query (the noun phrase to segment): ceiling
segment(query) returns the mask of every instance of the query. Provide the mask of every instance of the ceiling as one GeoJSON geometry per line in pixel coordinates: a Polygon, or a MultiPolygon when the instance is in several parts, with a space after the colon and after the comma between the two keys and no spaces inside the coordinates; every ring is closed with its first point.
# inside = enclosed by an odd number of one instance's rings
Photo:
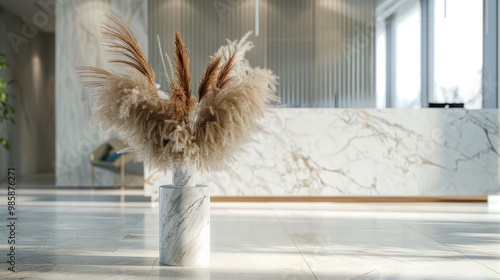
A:
{"type": "MultiPolygon", "coordinates": [[[[47,24],[42,25],[37,27],[42,31],[51,33],[55,32],[55,15],[52,13],[46,11],[38,2],[44,3],[48,7],[53,10],[55,6],[55,0],[0,0],[0,6],[21,18],[23,17],[28,18],[29,22],[33,23],[33,17],[37,12],[41,12],[46,15],[48,19],[47,24]]],[[[40,16],[41,20],[46,20],[41,17],[40,16]]]]}

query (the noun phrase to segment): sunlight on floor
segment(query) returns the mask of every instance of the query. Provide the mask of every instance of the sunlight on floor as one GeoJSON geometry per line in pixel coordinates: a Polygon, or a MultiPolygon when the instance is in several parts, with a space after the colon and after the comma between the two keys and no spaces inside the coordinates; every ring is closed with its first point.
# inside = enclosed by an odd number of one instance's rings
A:
{"type": "MultiPolygon", "coordinates": [[[[18,235],[16,273],[11,273],[5,269],[0,272],[1,279],[35,278],[40,279],[299,279],[500,279],[500,213],[489,213],[486,203],[422,203],[418,204],[376,203],[211,203],[211,263],[209,268],[185,268],[158,266],[158,205],[143,197],[140,190],[68,190],[24,189],[19,191],[18,235]]],[[[1,213],[1,219],[6,219],[6,213],[1,213]]],[[[5,242],[0,248],[8,249],[5,242]]],[[[5,203],[6,197],[0,196],[5,203]]]]}

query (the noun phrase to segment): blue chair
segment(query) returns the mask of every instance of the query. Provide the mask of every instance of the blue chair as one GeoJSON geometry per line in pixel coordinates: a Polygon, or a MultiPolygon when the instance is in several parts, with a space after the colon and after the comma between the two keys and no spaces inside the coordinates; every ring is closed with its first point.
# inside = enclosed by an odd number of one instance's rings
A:
{"type": "Polygon", "coordinates": [[[110,171],[115,174],[114,180],[116,183],[116,177],[120,175],[120,184],[121,188],[124,188],[125,182],[125,173],[130,174],[144,176],[144,168],[142,163],[136,162],[134,160],[136,156],[135,152],[125,153],[118,153],[121,151],[129,147],[121,140],[116,138],[112,138],[107,142],[101,145],[90,155],[91,171],[91,183],[93,188],[95,183],[94,178],[94,168],[99,168],[110,171]]]}

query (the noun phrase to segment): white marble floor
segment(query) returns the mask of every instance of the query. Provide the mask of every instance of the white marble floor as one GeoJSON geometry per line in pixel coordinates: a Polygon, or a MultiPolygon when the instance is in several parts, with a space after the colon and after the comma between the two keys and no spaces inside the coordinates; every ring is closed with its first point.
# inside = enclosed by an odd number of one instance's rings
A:
{"type": "MultiPolygon", "coordinates": [[[[489,213],[486,204],[403,204],[259,203],[213,203],[211,210],[211,265],[207,270],[158,266],[158,207],[142,197],[140,191],[132,190],[122,193],[118,190],[61,190],[19,189],[16,235],[16,274],[6,270],[7,232],[2,226],[0,279],[238,279],[500,279],[500,213],[489,213]]],[[[7,214],[3,209],[0,218],[6,224],[7,214]]],[[[0,200],[6,206],[6,197],[3,193],[0,200]]]]}

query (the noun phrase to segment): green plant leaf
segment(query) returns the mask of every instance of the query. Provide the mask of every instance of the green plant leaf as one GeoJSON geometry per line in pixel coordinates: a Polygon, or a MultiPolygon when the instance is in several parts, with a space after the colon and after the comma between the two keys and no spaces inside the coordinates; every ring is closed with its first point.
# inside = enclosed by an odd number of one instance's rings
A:
{"type": "Polygon", "coordinates": [[[3,69],[5,69],[9,67],[8,63],[5,62],[4,57],[5,56],[0,56],[0,70],[3,69]]]}
{"type": "MultiPolygon", "coordinates": [[[[5,122],[14,123],[14,107],[9,104],[9,97],[14,99],[13,95],[7,93],[7,89],[11,86],[17,84],[17,82],[12,80],[6,83],[4,79],[0,77],[0,125],[5,122]]],[[[4,54],[0,52],[0,70],[5,69],[9,67],[8,63],[6,63],[4,54]]],[[[0,143],[5,149],[9,149],[9,144],[6,138],[0,138],[0,143]]]]}
{"type": "Polygon", "coordinates": [[[3,69],[8,67],[8,64],[5,62],[4,57],[4,56],[0,54],[0,69],[3,69]]]}
{"type": "Polygon", "coordinates": [[[3,137],[0,137],[0,145],[1,145],[5,148],[3,149],[9,150],[10,148],[10,147],[9,143],[7,139],[3,137]]]}

